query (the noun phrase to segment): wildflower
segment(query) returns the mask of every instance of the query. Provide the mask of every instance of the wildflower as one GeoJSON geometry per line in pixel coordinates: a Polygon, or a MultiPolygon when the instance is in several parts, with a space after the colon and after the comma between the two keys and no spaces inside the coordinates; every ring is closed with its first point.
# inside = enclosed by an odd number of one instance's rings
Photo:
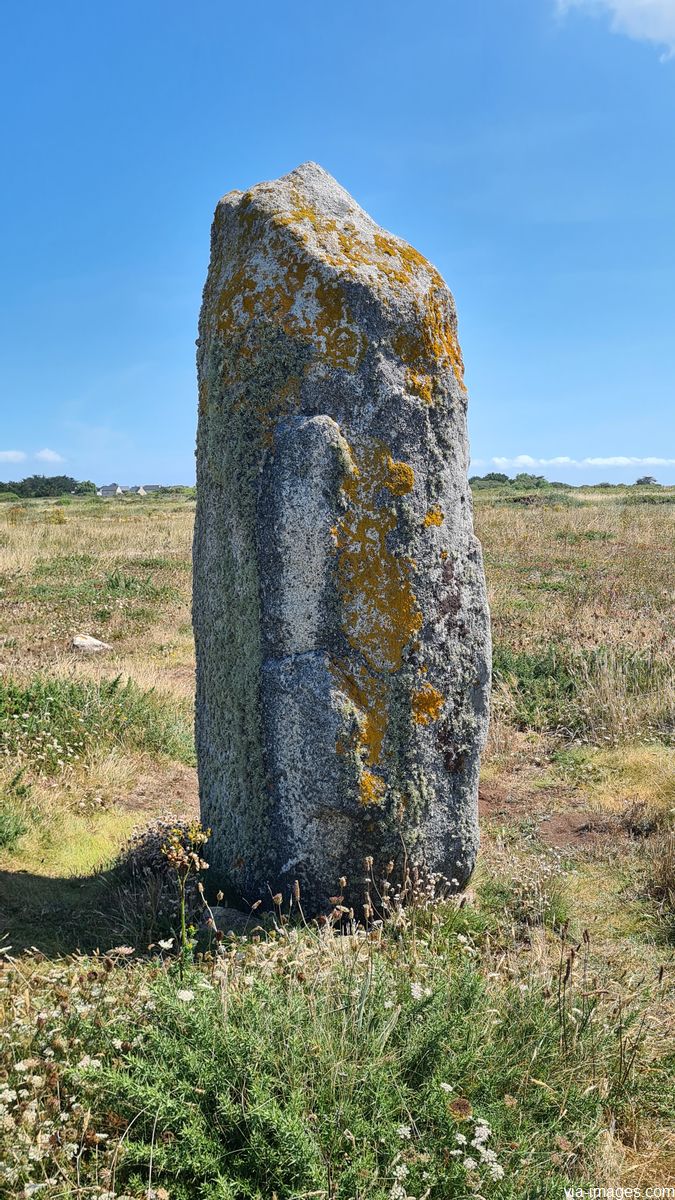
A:
{"type": "Polygon", "coordinates": [[[501,1180],[504,1176],[505,1172],[503,1167],[497,1163],[494,1163],[490,1169],[490,1173],[491,1177],[495,1182],[501,1180]]]}
{"type": "Polygon", "coordinates": [[[447,1093],[452,1093],[453,1089],[452,1085],[451,1085],[446,1082],[441,1082],[439,1086],[443,1091],[447,1093]]]}
{"type": "Polygon", "coordinates": [[[93,1058],[88,1055],[84,1055],[77,1065],[79,1068],[86,1069],[95,1069],[99,1068],[103,1065],[99,1059],[93,1058]]]}
{"type": "Polygon", "coordinates": [[[460,1145],[466,1145],[467,1141],[466,1136],[458,1132],[455,1136],[455,1141],[460,1145]]]}
{"type": "Polygon", "coordinates": [[[411,995],[414,1000],[421,1000],[423,996],[423,992],[422,985],[418,982],[413,982],[410,987],[411,995]]]}
{"type": "Polygon", "coordinates": [[[400,1125],[397,1129],[397,1133],[400,1138],[406,1140],[410,1140],[411,1136],[411,1127],[406,1125],[400,1125]]]}
{"type": "Polygon", "coordinates": [[[181,989],[176,992],[176,998],[182,1002],[188,1003],[194,1000],[195,994],[193,990],[187,989],[181,989]]]}
{"type": "Polygon", "coordinates": [[[158,944],[163,950],[169,950],[173,945],[175,939],[172,937],[167,939],[159,939],[158,944]]]}
{"type": "Polygon", "coordinates": [[[476,1161],[472,1157],[467,1157],[463,1162],[463,1166],[465,1170],[470,1171],[476,1170],[478,1165],[476,1161]]]}

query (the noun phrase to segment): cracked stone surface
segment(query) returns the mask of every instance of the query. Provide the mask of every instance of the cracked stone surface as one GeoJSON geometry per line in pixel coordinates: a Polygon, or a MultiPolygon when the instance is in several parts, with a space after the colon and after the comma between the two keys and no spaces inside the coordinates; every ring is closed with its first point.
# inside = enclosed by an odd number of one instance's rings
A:
{"type": "Polygon", "coordinates": [[[323,169],[310,162],[278,180],[224,196],[216,208],[198,341],[199,412],[193,606],[197,656],[196,729],[202,818],[214,831],[208,854],[213,871],[250,902],[300,883],[306,913],[322,911],[346,875],[345,903],[359,910],[365,896],[363,858],[372,854],[376,879],[386,863],[421,862],[463,887],[472,872],[478,845],[477,772],[488,721],[490,631],[480,547],[474,536],[467,475],[466,394],[453,298],[437,270],[409,245],[381,229],[323,169]]]}

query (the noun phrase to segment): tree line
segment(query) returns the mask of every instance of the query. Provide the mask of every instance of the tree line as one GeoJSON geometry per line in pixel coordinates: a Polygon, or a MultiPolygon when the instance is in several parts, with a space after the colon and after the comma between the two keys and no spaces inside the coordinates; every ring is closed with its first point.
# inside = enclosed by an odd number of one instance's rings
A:
{"type": "Polygon", "coordinates": [[[65,475],[48,476],[40,475],[32,475],[20,481],[14,481],[0,482],[0,493],[9,493],[20,498],[39,498],[59,496],[66,494],[72,494],[83,495],[96,493],[96,485],[90,480],[79,481],[72,477],[65,475]]]}

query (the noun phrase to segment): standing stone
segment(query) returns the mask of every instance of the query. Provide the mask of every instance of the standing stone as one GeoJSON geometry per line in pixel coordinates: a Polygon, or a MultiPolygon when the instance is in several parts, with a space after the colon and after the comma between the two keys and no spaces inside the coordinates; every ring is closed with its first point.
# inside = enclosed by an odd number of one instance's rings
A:
{"type": "Polygon", "coordinates": [[[480,547],[474,535],[467,475],[466,396],[453,299],[437,270],[407,243],[383,231],[323,169],[310,162],[277,181],[226,194],[216,208],[198,341],[199,412],[194,570],[194,622],[197,657],[197,745],[203,822],[214,830],[208,856],[213,868],[250,902],[300,882],[306,911],[319,912],[347,875],[346,902],[358,909],[363,899],[364,856],[373,855],[376,879],[386,862],[421,862],[462,886],[473,869],[478,845],[477,776],[488,720],[490,634],[480,547]]]}

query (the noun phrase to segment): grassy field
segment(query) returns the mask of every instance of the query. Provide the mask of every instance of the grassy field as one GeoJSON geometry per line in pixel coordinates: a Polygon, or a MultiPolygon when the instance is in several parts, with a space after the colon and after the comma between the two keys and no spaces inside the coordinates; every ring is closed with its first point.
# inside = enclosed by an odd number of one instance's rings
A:
{"type": "Polygon", "coordinates": [[[251,937],[225,939],[216,958],[179,954],[170,880],[134,873],[117,856],[133,830],[168,814],[190,819],[198,814],[192,731],[193,655],[189,610],[193,500],[185,498],[0,502],[0,939],[0,1196],[248,1200],[446,1200],[452,1197],[562,1197],[566,1186],[675,1186],[673,946],[675,942],[675,622],[675,492],[601,489],[520,496],[496,487],[475,492],[476,527],[484,547],[495,641],[493,717],[481,788],[483,853],[466,899],[433,904],[420,880],[411,905],[377,929],[343,937],[283,920],[251,937]],[[92,633],[115,647],[102,658],[77,659],[68,647],[77,632],[92,633]]]}

